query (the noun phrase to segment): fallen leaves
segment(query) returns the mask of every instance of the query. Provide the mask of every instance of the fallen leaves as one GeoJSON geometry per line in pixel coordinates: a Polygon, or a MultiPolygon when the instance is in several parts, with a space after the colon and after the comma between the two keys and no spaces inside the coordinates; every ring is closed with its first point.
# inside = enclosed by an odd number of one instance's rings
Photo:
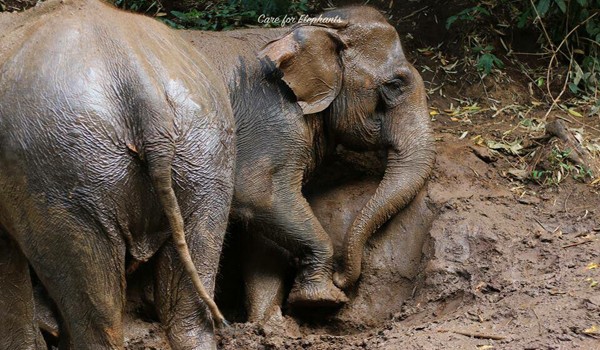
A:
{"type": "Polygon", "coordinates": [[[519,155],[521,150],[523,149],[523,147],[521,143],[521,140],[517,139],[512,142],[504,142],[500,141],[486,140],[486,144],[490,149],[497,150],[503,150],[513,155],[519,155]]]}
{"type": "Polygon", "coordinates": [[[598,281],[594,280],[593,278],[589,277],[590,278],[586,278],[585,281],[590,283],[589,287],[592,288],[597,287],[598,285],[598,281]]]}

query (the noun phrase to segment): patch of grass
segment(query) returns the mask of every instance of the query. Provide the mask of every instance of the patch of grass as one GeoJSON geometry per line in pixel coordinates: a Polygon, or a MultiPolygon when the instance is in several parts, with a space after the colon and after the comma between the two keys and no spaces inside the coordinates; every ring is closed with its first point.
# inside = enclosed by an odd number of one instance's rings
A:
{"type": "Polygon", "coordinates": [[[539,169],[534,169],[531,173],[529,179],[543,186],[553,186],[558,185],[566,178],[570,176],[577,181],[584,182],[594,176],[591,170],[580,165],[574,165],[568,158],[572,150],[568,149],[562,150],[557,146],[554,146],[549,154],[545,168],[539,169]]]}

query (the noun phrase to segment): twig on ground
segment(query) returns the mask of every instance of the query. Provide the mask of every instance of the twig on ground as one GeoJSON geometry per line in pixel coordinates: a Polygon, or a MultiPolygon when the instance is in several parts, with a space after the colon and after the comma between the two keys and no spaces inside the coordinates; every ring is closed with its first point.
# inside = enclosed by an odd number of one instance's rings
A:
{"type": "Polygon", "coordinates": [[[560,119],[566,121],[570,123],[576,122],[590,129],[600,132],[600,129],[597,128],[581,121],[576,119],[567,119],[566,117],[558,116],[556,117],[560,119]]]}
{"type": "Polygon", "coordinates": [[[536,218],[533,219],[546,231],[550,233],[552,233],[552,231],[548,229],[536,218]]]}
{"type": "Polygon", "coordinates": [[[567,204],[570,197],[573,193],[575,190],[576,189],[572,189],[566,197],[563,205],[564,212],[567,212],[567,204]]]}
{"type": "Polygon", "coordinates": [[[550,60],[547,71],[547,87],[549,96],[552,98],[552,103],[545,115],[543,119],[546,119],[554,107],[558,105],[558,102],[562,96],[566,91],[569,79],[569,72],[571,71],[573,59],[573,54],[571,54],[569,61],[569,65],[565,77],[562,88],[560,92],[556,98],[554,98],[550,89],[550,83],[551,67],[552,63],[556,56],[556,53],[554,53],[550,60]]]}
{"type": "Polygon", "coordinates": [[[576,246],[592,242],[594,241],[593,239],[590,239],[583,241],[569,244],[561,246],[563,247],[561,248],[567,248],[576,246]]]}
{"type": "Polygon", "coordinates": [[[399,19],[399,22],[403,21],[429,8],[431,6],[426,6],[413,12],[399,19]]]}
{"type": "Polygon", "coordinates": [[[557,118],[567,122],[569,123],[573,123],[574,122],[562,116],[557,116],[557,118]]]}
{"type": "Polygon", "coordinates": [[[532,307],[531,309],[533,313],[536,318],[538,326],[538,330],[539,336],[542,336],[542,329],[539,316],[538,315],[535,309],[535,307],[532,307]]]}
{"type": "Polygon", "coordinates": [[[438,332],[442,333],[446,333],[448,332],[462,335],[475,338],[481,339],[502,340],[507,338],[504,336],[492,334],[483,333],[477,332],[473,332],[458,330],[443,329],[439,329],[438,332]]]}

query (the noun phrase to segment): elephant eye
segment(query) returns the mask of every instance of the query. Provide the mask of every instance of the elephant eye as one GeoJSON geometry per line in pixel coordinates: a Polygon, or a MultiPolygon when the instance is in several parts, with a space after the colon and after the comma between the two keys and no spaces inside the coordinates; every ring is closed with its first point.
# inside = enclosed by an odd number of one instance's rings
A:
{"type": "Polygon", "coordinates": [[[385,103],[389,107],[393,107],[399,103],[399,99],[402,95],[403,91],[402,90],[405,85],[405,81],[400,77],[394,77],[386,82],[381,86],[380,93],[381,98],[385,103]]]}
{"type": "Polygon", "coordinates": [[[402,78],[400,77],[396,77],[386,82],[385,85],[391,88],[394,88],[399,89],[403,86],[404,82],[402,78]]]}

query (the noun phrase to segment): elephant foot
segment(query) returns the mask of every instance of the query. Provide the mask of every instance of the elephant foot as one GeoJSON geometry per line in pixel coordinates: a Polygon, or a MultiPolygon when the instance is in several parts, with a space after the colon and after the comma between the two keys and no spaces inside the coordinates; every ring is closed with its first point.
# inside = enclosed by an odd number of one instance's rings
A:
{"type": "Polygon", "coordinates": [[[308,307],[312,308],[317,307],[338,307],[348,302],[349,300],[345,294],[341,290],[336,287],[330,279],[324,279],[318,282],[312,281],[309,283],[304,283],[296,282],[293,287],[288,297],[288,302],[290,306],[294,308],[301,307],[308,307]]]}

